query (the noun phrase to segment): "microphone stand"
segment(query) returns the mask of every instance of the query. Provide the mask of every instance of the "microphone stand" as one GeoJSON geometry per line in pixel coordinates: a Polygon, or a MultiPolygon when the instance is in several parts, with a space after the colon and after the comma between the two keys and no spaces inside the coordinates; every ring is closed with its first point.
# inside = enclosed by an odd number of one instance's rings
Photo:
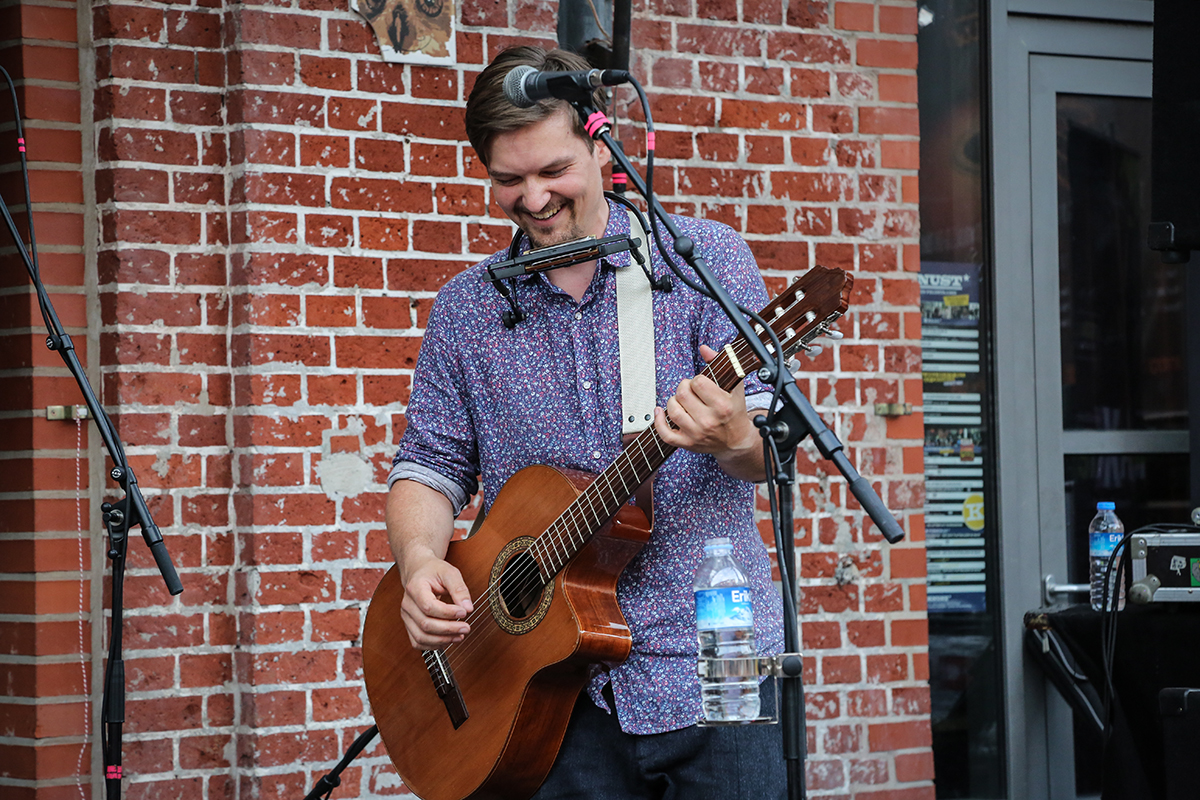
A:
{"type": "MultiPolygon", "coordinates": [[[[777,548],[785,599],[793,596],[794,533],[792,487],[794,481],[796,448],[804,438],[811,436],[820,454],[835,465],[848,482],[849,489],[890,544],[903,539],[903,530],[867,481],[856,470],[845,455],[843,445],[822,421],[779,358],[769,350],[696,250],[693,240],[683,235],[619,145],[613,140],[608,123],[599,121],[603,114],[587,98],[569,100],[593,138],[601,141],[609,148],[614,164],[646,200],[650,210],[672,237],[674,251],[685,260],[763,364],[758,376],[765,384],[782,384],[779,393],[783,403],[770,423],[761,415],[755,420],[768,448],[775,454],[779,469],[772,478],[780,490],[780,514],[775,528],[779,533],[777,548]]],[[[782,660],[781,720],[788,779],[788,797],[801,800],[806,796],[805,771],[806,749],[802,663],[799,657],[800,640],[796,604],[789,600],[785,604],[785,656],[782,660]]]]}
{"type": "MultiPolygon", "coordinates": [[[[109,475],[126,494],[116,503],[104,503],[101,508],[109,539],[108,556],[112,562],[110,651],[106,666],[101,715],[106,794],[109,800],[119,799],[122,773],[121,758],[121,740],[124,717],[125,681],[122,654],[123,584],[129,528],[141,525],[143,536],[171,595],[182,593],[182,585],[168,554],[161,532],[154,522],[110,419],[99,402],[86,376],[70,337],[64,331],[41,280],[36,263],[27,250],[6,204],[0,197],[0,212],[31,277],[48,330],[47,347],[59,353],[81,390],[87,407],[113,463],[109,475]]],[[[27,195],[26,209],[32,220],[32,210],[27,195]]],[[[31,231],[31,248],[35,244],[31,231]]]]}

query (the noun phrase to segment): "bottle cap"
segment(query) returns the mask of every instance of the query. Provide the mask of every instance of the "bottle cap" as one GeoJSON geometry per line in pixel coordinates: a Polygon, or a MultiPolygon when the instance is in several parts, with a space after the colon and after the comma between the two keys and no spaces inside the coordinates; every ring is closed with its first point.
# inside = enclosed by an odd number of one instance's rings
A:
{"type": "Polygon", "coordinates": [[[1108,501],[1097,502],[1097,510],[1115,510],[1115,503],[1108,501]]]}
{"type": "Polygon", "coordinates": [[[713,537],[705,540],[704,545],[705,549],[728,548],[732,548],[732,540],[728,537],[713,537]]]}

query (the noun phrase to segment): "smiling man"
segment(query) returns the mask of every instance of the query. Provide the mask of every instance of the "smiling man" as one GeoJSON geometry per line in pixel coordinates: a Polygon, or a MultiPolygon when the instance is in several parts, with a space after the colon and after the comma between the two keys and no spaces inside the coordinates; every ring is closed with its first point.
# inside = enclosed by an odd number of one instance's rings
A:
{"type": "MultiPolygon", "coordinates": [[[[707,536],[729,536],[751,582],[758,650],[765,655],[778,652],[782,644],[780,602],[753,515],[753,481],[762,480],[761,441],[750,417],[765,404],[761,384],[727,393],[698,372],[735,331],[714,303],[685,287],[653,296],[658,406],[653,423],[663,441],[678,448],[653,479],[654,527],[650,540],[621,575],[616,595],[633,637],[632,655],[620,665],[595,665],[590,683],[575,705],[562,747],[538,798],[767,798],[783,796],[785,781],[779,725],[696,727],[701,713],[692,582],[707,536]]],[[[515,289],[527,318],[510,330],[501,320],[506,304],[483,276],[507,254],[498,253],[452,279],[439,293],[429,319],[413,381],[406,426],[389,478],[387,528],[404,589],[403,624],[414,648],[438,650],[469,635],[473,600],[457,569],[445,560],[455,518],[482,483],[485,510],[511,475],[533,463],[598,473],[622,452],[621,379],[614,272],[638,268],[627,253],[517,279],[515,289]]],[[[602,172],[611,157],[606,147],[589,139],[572,107],[557,99],[518,109],[502,94],[503,79],[518,64],[549,71],[587,70],[587,62],[569,53],[520,46],[503,52],[479,75],[466,107],[466,134],[489,174],[492,197],[535,248],[590,236],[628,235],[631,222],[623,209],[604,198],[602,172]]],[[[710,221],[675,217],[738,303],[756,309],[766,304],[766,291],[749,249],[732,229],[710,221]]],[[[668,268],[654,250],[650,261],[657,275],[668,268]]],[[[767,684],[764,708],[774,703],[767,684]]]]}

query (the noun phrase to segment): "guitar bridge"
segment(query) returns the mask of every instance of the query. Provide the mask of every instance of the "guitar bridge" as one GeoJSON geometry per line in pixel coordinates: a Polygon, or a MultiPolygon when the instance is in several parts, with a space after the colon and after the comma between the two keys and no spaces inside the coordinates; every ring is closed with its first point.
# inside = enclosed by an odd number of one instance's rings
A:
{"type": "Polygon", "coordinates": [[[454,728],[458,729],[469,717],[462,695],[454,678],[452,670],[441,651],[430,650],[423,652],[423,657],[438,696],[442,699],[454,728]]]}

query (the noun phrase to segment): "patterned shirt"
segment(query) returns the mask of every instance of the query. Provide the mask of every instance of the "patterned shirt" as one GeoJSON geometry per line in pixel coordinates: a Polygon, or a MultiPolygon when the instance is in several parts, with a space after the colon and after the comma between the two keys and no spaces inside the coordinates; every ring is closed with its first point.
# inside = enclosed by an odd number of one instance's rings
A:
{"type": "MultiPolygon", "coordinates": [[[[507,305],[483,276],[488,266],[507,256],[500,252],[451,279],[436,297],[419,355],[404,432],[389,480],[413,479],[444,493],[459,512],[482,481],[485,507],[489,507],[506,481],[518,470],[535,463],[600,473],[622,451],[620,369],[614,269],[640,269],[626,252],[606,258],[579,302],[538,273],[518,278],[516,292],[527,318],[509,331],[500,318],[507,305]]],[[[594,701],[605,708],[600,689],[610,680],[621,727],[630,734],[658,733],[692,725],[701,718],[693,580],[707,536],[730,536],[753,593],[757,647],[762,655],[779,653],[782,643],[782,602],[772,582],[769,559],[754,520],[754,485],[728,476],[712,456],[678,449],[654,477],[654,531],[644,549],[630,562],[618,583],[617,597],[634,639],[630,658],[605,673],[598,669],[588,689],[594,701]]],[[[705,367],[698,350],[702,343],[717,349],[734,338],[734,328],[716,304],[678,282],[674,291],[653,293],[658,405],[664,407],[681,380],[692,377],[705,367]]],[[[747,245],[731,228],[711,221],[674,218],[737,302],[756,311],[767,303],[763,282],[747,245]]],[[[623,208],[611,205],[605,236],[629,233],[629,219],[623,208]]],[[[668,271],[659,254],[651,247],[655,275],[668,271]]],[[[757,401],[764,387],[751,380],[748,401],[757,401]]]]}

